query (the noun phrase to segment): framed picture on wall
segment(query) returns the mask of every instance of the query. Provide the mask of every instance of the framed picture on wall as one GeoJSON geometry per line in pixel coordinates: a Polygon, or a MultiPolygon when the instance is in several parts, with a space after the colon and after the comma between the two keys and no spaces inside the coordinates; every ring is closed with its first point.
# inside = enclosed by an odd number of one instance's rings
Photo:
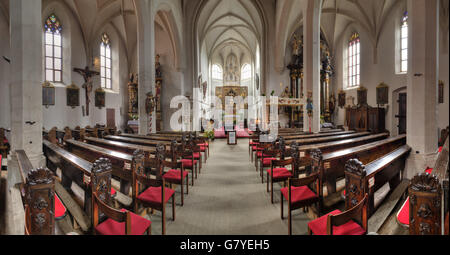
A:
{"type": "Polygon", "coordinates": [[[384,83],[383,82],[379,84],[376,89],[377,93],[377,104],[380,105],[384,105],[388,104],[389,86],[384,83]]]}
{"type": "Polygon", "coordinates": [[[357,98],[358,106],[363,106],[367,105],[367,88],[361,86],[357,91],[357,98]]]}
{"type": "Polygon", "coordinates": [[[67,106],[74,108],[79,106],[80,104],[80,97],[79,99],[80,90],[74,83],[66,88],[67,106]]]}
{"type": "Polygon", "coordinates": [[[346,103],[346,95],[345,91],[341,90],[338,95],[338,106],[341,108],[345,107],[346,103]]]}
{"type": "Polygon", "coordinates": [[[42,87],[42,91],[43,103],[42,103],[45,107],[54,106],[55,104],[55,87],[49,82],[47,81],[43,83],[42,87]]]}
{"type": "Polygon", "coordinates": [[[100,109],[104,107],[105,107],[105,98],[106,94],[104,90],[101,88],[100,88],[95,91],[95,106],[99,108],[100,109]]]}

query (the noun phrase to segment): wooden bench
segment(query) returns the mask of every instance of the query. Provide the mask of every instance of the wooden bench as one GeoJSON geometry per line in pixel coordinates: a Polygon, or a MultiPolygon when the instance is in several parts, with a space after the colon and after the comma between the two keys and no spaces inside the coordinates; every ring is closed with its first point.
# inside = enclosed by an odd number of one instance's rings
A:
{"type": "MultiPolygon", "coordinates": [[[[331,136],[343,135],[356,133],[356,131],[340,131],[338,132],[320,133],[309,134],[291,135],[285,134],[281,135],[283,136],[285,140],[296,140],[300,139],[317,138],[331,136]]],[[[279,134],[281,137],[280,133],[279,134]]]]}
{"type": "Polygon", "coordinates": [[[157,141],[173,141],[174,139],[179,141],[180,139],[181,141],[181,136],[169,136],[151,135],[146,135],[128,134],[121,134],[117,136],[132,138],[143,139],[157,141]]]}
{"type": "Polygon", "coordinates": [[[103,139],[90,137],[86,137],[85,140],[86,143],[94,145],[113,150],[118,151],[132,155],[136,150],[141,150],[145,153],[145,157],[148,158],[156,153],[156,147],[152,147],[133,144],[103,139]]]}
{"type": "Polygon", "coordinates": [[[286,144],[290,144],[294,142],[299,143],[297,144],[302,145],[315,144],[324,143],[341,140],[355,138],[367,136],[372,134],[369,132],[359,132],[357,133],[348,134],[340,135],[329,136],[323,137],[309,138],[305,138],[293,140],[290,140],[286,141],[286,144]]]}
{"type": "Polygon", "coordinates": [[[448,234],[448,228],[446,229],[444,216],[445,218],[448,213],[449,195],[449,139],[447,139],[437,160],[435,166],[430,174],[426,173],[421,173],[415,176],[411,181],[408,189],[409,197],[409,231],[410,235],[441,235],[443,228],[448,234]]]}
{"type": "Polygon", "coordinates": [[[404,145],[398,149],[385,155],[380,158],[365,165],[357,159],[352,159],[347,162],[345,166],[346,194],[346,208],[352,207],[359,203],[364,197],[367,192],[368,196],[368,215],[369,217],[376,211],[374,193],[381,188],[384,184],[389,183],[390,190],[394,190],[398,186],[401,181],[401,177],[404,169],[406,160],[411,150],[410,146],[404,145]]]}
{"type": "Polygon", "coordinates": [[[145,146],[150,146],[155,147],[160,144],[169,145],[170,145],[170,142],[168,141],[159,141],[143,139],[133,138],[118,136],[105,136],[104,139],[121,142],[145,146]]]}
{"type": "Polygon", "coordinates": [[[399,136],[390,138],[354,147],[323,154],[321,150],[315,149],[315,153],[313,153],[311,159],[320,165],[321,176],[322,180],[321,185],[326,185],[327,187],[328,194],[335,193],[336,191],[336,183],[337,179],[345,175],[345,165],[348,160],[356,158],[364,164],[367,164],[393,151],[406,144],[406,135],[401,135],[399,136]]]}
{"type": "Polygon", "coordinates": [[[20,189],[25,210],[25,235],[55,235],[55,181],[53,173],[48,168],[40,168],[34,169],[24,150],[17,150],[16,155],[18,160],[21,179],[20,189]]]}
{"type": "Polygon", "coordinates": [[[113,166],[112,173],[116,177],[120,178],[120,192],[124,194],[128,195],[130,190],[132,178],[131,165],[132,167],[132,156],[121,152],[111,150],[97,146],[80,142],[73,140],[67,140],[66,143],[66,149],[70,152],[92,163],[96,161],[99,158],[106,158],[110,160],[113,166]]]}
{"type": "MultiPolygon", "coordinates": [[[[96,191],[103,196],[111,196],[112,192],[107,192],[100,186],[111,182],[112,169],[108,167],[109,160],[101,158],[92,163],[85,160],[71,153],[56,145],[44,140],[44,154],[47,159],[47,164],[52,166],[49,168],[54,172],[56,172],[56,168],[60,168],[62,176],[61,181],[62,187],[69,192],[74,181],[78,186],[84,190],[84,207],[83,205],[84,214],[75,206],[68,206],[69,210],[75,219],[80,225],[84,231],[88,231],[90,226],[85,218],[86,214],[89,218],[92,214],[92,192],[96,191]]],[[[71,200],[69,204],[74,205],[74,200],[67,197],[66,199],[71,200]]],[[[110,184],[108,184],[111,191],[113,191],[110,184]]]]}

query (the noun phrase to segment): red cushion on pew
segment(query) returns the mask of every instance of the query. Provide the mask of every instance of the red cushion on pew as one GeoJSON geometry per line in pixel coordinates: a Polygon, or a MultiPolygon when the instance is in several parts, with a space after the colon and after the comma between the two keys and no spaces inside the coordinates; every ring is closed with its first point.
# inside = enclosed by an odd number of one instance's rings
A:
{"type": "Polygon", "coordinates": [[[206,151],[206,147],[202,146],[200,146],[200,150],[201,152],[205,152],[206,151]]]}
{"type": "Polygon", "coordinates": [[[115,189],[113,188],[111,188],[111,195],[113,198],[116,194],[117,193],[115,189]]]}
{"type": "MultiPolygon", "coordinates": [[[[181,161],[184,167],[191,167],[193,166],[192,161],[192,159],[182,159],[181,161]]],[[[197,164],[197,160],[194,160],[194,164],[197,164]]]]}
{"type": "MultiPolygon", "coordinates": [[[[199,159],[200,157],[200,153],[196,152],[194,154],[193,152],[194,158],[195,159],[199,159]]],[[[184,158],[189,159],[193,158],[191,157],[193,156],[187,156],[184,158]]]]}
{"type": "Polygon", "coordinates": [[[250,141],[250,145],[259,145],[259,142],[256,142],[250,141]]]}
{"type": "MultiPolygon", "coordinates": [[[[138,196],[138,200],[139,199],[145,202],[152,203],[157,203],[161,204],[161,194],[162,190],[161,187],[150,187],[138,196]]],[[[165,202],[167,202],[172,196],[175,192],[175,191],[169,188],[165,188],[165,202]]]]}
{"type": "Polygon", "coordinates": [[[272,175],[272,170],[270,169],[267,170],[267,173],[275,179],[282,178],[287,178],[292,177],[292,173],[288,170],[285,168],[275,168],[273,169],[273,173],[272,175]]]}
{"type": "MultiPolygon", "coordinates": [[[[405,225],[409,226],[409,196],[397,214],[397,219],[399,223],[405,225]]],[[[431,174],[433,170],[433,169],[428,167],[425,171],[425,173],[431,174]]]]}
{"type": "MultiPolygon", "coordinates": [[[[333,229],[333,235],[361,235],[365,234],[365,230],[358,224],[352,220],[340,226],[334,226],[333,229]]],[[[336,210],[331,212],[330,213],[308,223],[308,226],[311,230],[314,235],[326,235],[327,233],[327,221],[328,215],[336,215],[341,213],[341,211],[340,210],[336,210]]]]}
{"type": "Polygon", "coordinates": [[[442,146],[440,147],[439,148],[439,153],[442,152],[443,148],[442,146]]]}
{"type": "MultiPolygon", "coordinates": [[[[163,175],[163,178],[170,181],[181,181],[181,170],[170,169],[167,173],[163,175]]],[[[188,172],[187,171],[183,171],[183,180],[188,174],[188,172]]]]}
{"type": "Polygon", "coordinates": [[[259,148],[256,146],[252,146],[252,150],[257,151],[262,151],[263,149],[264,148],[259,148]]]}
{"type": "MultiPolygon", "coordinates": [[[[98,225],[95,229],[98,234],[103,235],[125,235],[125,222],[120,223],[111,219],[107,219],[102,223],[98,225]]],[[[151,225],[151,221],[144,218],[131,212],[131,235],[143,235],[147,229],[151,225]]],[[[123,209],[120,211],[124,212],[127,210],[123,209]]]]}
{"type": "Polygon", "coordinates": [[[203,144],[198,144],[198,146],[207,147],[209,147],[209,144],[207,143],[201,143],[203,144]]]}
{"type": "Polygon", "coordinates": [[[397,214],[397,219],[399,223],[404,225],[409,226],[409,196],[403,205],[400,210],[397,214]]]}
{"type": "Polygon", "coordinates": [[[54,198],[55,200],[55,219],[58,220],[64,218],[64,217],[66,214],[67,210],[66,208],[57,195],[55,194],[54,198]]]}
{"type": "MultiPolygon", "coordinates": [[[[291,187],[291,202],[294,203],[307,200],[318,197],[313,191],[306,186],[302,186],[298,187],[291,187]]],[[[289,193],[288,188],[282,188],[281,191],[282,195],[284,196],[286,200],[289,200],[289,193]]]]}
{"type": "Polygon", "coordinates": [[[274,160],[278,160],[275,158],[264,158],[263,161],[263,166],[271,166],[271,162],[274,160]]]}

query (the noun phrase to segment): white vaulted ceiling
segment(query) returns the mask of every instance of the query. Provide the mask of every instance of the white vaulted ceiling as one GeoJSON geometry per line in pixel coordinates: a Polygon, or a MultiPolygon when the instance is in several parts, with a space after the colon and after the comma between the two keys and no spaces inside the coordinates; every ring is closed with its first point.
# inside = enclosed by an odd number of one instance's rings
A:
{"type": "Polygon", "coordinates": [[[260,45],[262,26],[261,19],[252,1],[238,0],[229,0],[225,1],[219,0],[208,0],[204,6],[198,21],[198,37],[201,49],[205,45],[208,56],[216,62],[222,62],[232,52],[240,58],[241,62],[250,62],[254,57],[256,51],[257,45],[260,45]]]}

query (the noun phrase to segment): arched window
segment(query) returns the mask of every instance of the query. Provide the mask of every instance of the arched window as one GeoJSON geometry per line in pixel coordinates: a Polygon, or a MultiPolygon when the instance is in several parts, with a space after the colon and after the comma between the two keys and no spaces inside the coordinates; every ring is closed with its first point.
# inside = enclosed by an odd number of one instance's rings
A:
{"type": "Polygon", "coordinates": [[[52,82],[62,82],[62,28],[61,24],[55,14],[51,14],[47,19],[44,25],[45,33],[44,31],[45,37],[45,80],[52,82]]]}
{"type": "Polygon", "coordinates": [[[221,67],[222,66],[220,66],[216,64],[215,63],[212,67],[212,79],[219,80],[223,80],[223,71],[221,67]]]}
{"type": "Polygon", "coordinates": [[[347,88],[354,88],[359,86],[360,84],[360,38],[358,33],[353,33],[350,39],[348,46],[348,79],[347,88]]]}
{"type": "Polygon", "coordinates": [[[400,72],[405,73],[408,71],[408,12],[405,12],[401,20],[400,35],[400,72]]]}
{"type": "Polygon", "coordinates": [[[241,73],[241,80],[246,80],[251,79],[252,75],[252,69],[250,65],[249,64],[245,64],[242,68],[241,73]]]}
{"type": "Polygon", "coordinates": [[[105,32],[102,36],[102,41],[100,47],[101,72],[101,87],[107,89],[112,89],[112,60],[111,45],[110,40],[107,34],[105,32]]]}

